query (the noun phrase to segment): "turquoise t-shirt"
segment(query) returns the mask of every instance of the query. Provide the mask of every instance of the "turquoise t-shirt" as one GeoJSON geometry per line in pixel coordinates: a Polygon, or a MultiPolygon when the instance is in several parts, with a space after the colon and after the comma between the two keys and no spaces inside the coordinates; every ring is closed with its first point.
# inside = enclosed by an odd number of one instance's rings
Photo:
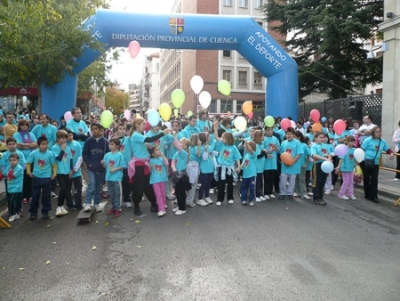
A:
{"type": "MultiPolygon", "coordinates": [[[[172,159],[175,154],[178,150],[176,148],[173,143],[174,139],[174,136],[171,134],[169,134],[163,137],[167,137],[166,140],[168,146],[167,155],[166,155],[168,159],[172,159]]],[[[182,132],[183,131],[178,131],[176,135],[178,141],[184,136],[182,132]]]]}
{"type": "MultiPolygon", "coordinates": [[[[304,149],[302,145],[298,140],[294,139],[290,141],[286,140],[282,142],[280,151],[281,153],[286,152],[290,153],[294,159],[297,155],[301,155],[300,156],[304,153],[304,149]]],[[[300,174],[301,170],[299,162],[299,160],[297,160],[293,165],[289,166],[285,164],[282,161],[281,166],[281,172],[284,173],[291,175],[298,174],[300,174]]]]}
{"type": "Polygon", "coordinates": [[[226,145],[220,141],[217,143],[221,143],[221,148],[219,152],[219,154],[217,158],[217,163],[220,165],[224,165],[229,166],[234,165],[236,161],[241,159],[242,157],[239,151],[235,145],[226,145]]]}
{"type": "Polygon", "coordinates": [[[129,162],[132,158],[131,151],[131,146],[130,148],[131,140],[130,141],[129,137],[123,136],[125,137],[120,137],[120,141],[121,143],[119,148],[119,152],[123,155],[124,159],[124,168],[128,168],[128,164],[129,162]]]}
{"type": "MultiPolygon", "coordinates": [[[[157,135],[163,132],[161,131],[156,131],[158,132],[150,131],[148,132],[147,132],[145,136],[148,137],[152,137],[157,135]]],[[[153,142],[149,143],[150,145],[155,146],[159,146],[161,151],[162,149],[161,145],[160,147],[161,142],[161,138],[153,142]]]]}
{"type": "Polygon", "coordinates": [[[307,158],[308,156],[309,158],[310,152],[308,145],[304,143],[301,143],[301,144],[303,148],[303,154],[301,156],[298,161],[301,169],[304,164],[307,158]]]}
{"type": "MultiPolygon", "coordinates": [[[[86,134],[90,131],[89,130],[85,122],[81,120],[78,122],[76,122],[73,118],[66,123],[66,128],[70,129],[73,133],[78,134],[86,134]]],[[[85,141],[78,140],[77,142],[81,144],[82,148],[83,148],[85,141]]]]}
{"type": "Polygon", "coordinates": [[[247,153],[244,157],[242,163],[243,178],[248,178],[255,177],[257,172],[256,170],[256,166],[257,158],[256,152],[253,152],[251,155],[248,151],[247,153]]]}
{"type": "Polygon", "coordinates": [[[202,120],[198,119],[196,125],[200,132],[209,132],[211,130],[212,126],[212,122],[207,120],[202,120]]]}
{"type": "Polygon", "coordinates": [[[334,149],[332,144],[326,143],[321,143],[321,149],[323,154],[325,155],[329,155],[333,154],[334,156],[334,149]]]}
{"type": "Polygon", "coordinates": [[[200,132],[199,128],[196,126],[192,126],[188,124],[184,129],[184,130],[187,134],[186,138],[190,139],[190,137],[194,134],[199,134],[200,132]]]}
{"type": "Polygon", "coordinates": [[[149,152],[146,145],[145,145],[144,141],[146,137],[143,135],[135,131],[132,135],[131,138],[131,148],[132,156],[141,159],[149,158],[149,152]]]}
{"type": "Polygon", "coordinates": [[[189,161],[194,161],[199,163],[200,164],[201,157],[198,157],[197,155],[198,147],[196,146],[190,146],[189,148],[190,152],[190,156],[189,161]]]}
{"type": "Polygon", "coordinates": [[[109,152],[105,155],[104,159],[106,170],[106,181],[119,182],[121,182],[123,177],[123,173],[122,169],[118,170],[113,173],[110,172],[110,170],[122,167],[124,168],[125,164],[123,155],[119,152],[113,153],[114,152],[109,152]]]}
{"type": "Polygon", "coordinates": [[[309,138],[310,142],[314,142],[314,134],[310,132],[311,133],[307,133],[306,136],[309,138]]]}
{"type": "Polygon", "coordinates": [[[326,160],[317,160],[313,158],[313,154],[314,155],[318,155],[322,157],[326,156],[325,155],[322,151],[322,145],[320,144],[315,143],[311,145],[310,156],[314,160],[313,162],[314,164],[319,163],[321,163],[325,161],[326,160]]]}
{"type": "Polygon", "coordinates": [[[7,151],[3,153],[0,162],[0,166],[2,171],[3,171],[9,167],[9,162],[8,157],[9,159],[10,154],[14,153],[18,154],[19,158],[19,163],[18,163],[24,170],[26,167],[26,160],[24,154],[18,150],[17,150],[14,152],[7,151]]]}
{"type": "Polygon", "coordinates": [[[4,174],[7,180],[7,192],[10,193],[22,193],[23,191],[23,185],[24,171],[22,167],[18,164],[13,168],[10,166],[6,169],[4,174]]]}
{"type": "Polygon", "coordinates": [[[308,153],[309,157],[309,161],[307,167],[306,166],[306,171],[311,171],[313,166],[313,161],[311,159],[311,147],[307,145],[308,153]]]}
{"type": "MultiPolygon", "coordinates": [[[[263,173],[264,170],[265,158],[264,154],[261,158],[257,158],[256,163],[257,161],[256,168],[256,172],[259,173],[263,173]]],[[[264,144],[262,140],[262,143],[258,144],[256,144],[256,156],[260,155],[263,150],[264,144]]]]}
{"type": "Polygon", "coordinates": [[[342,144],[344,142],[339,142],[338,139],[342,139],[346,137],[347,136],[352,136],[351,132],[349,131],[351,130],[346,130],[344,131],[343,132],[343,133],[339,135],[335,134],[335,137],[334,137],[336,145],[342,144]]]}
{"type": "MultiPolygon", "coordinates": [[[[68,147],[70,148],[73,166],[74,168],[76,164],[77,163],[78,159],[82,157],[82,147],[80,143],[74,140],[71,142],[67,142],[68,147]]],[[[73,173],[72,178],[78,177],[82,175],[81,171],[81,167],[79,167],[79,169],[75,172],[73,173]]]]}
{"type": "Polygon", "coordinates": [[[173,159],[175,162],[176,160],[175,167],[177,171],[182,171],[186,170],[186,168],[188,160],[188,155],[187,151],[182,149],[181,151],[178,151],[174,154],[173,159]]]}
{"type": "Polygon", "coordinates": [[[334,146],[336,146],[335,137],[335,133],[333,132],[329,132],[328,135],[330,144],[334,146]]]}
{"type": "Polygon", "coordinates": [[[340,170],[343,172],[350,172],[354,171],[355,166],[356,162],[354,156],[354,148],[350,148],[349,147],[348,152],[345,156],[341,156],[338,158],[343,159],[340,170]]]}
{"type": "Polygon", "coordinates": [[[51,178],[52,174],[52,165],[56,163],[55,157],[52,151],[47,150],[44,152],[42,152],[38,149],[32,152],[31,152],[29,156],[28,157],[27,162],[33,165],[33,171],[32,173],[34,177],[41,178],[51,178]]]}
{"type": "Polygon", "coordinates": [[[375,161],[375,165],[378,165],[379,163],[380,158],[382,154],[382,151],[387,151],[390,149],[385,140],[381,139],[382,140],[371,138],[373,137],[367,137],[363,142],[361,146],[361,147],[365,152],[365,159],[374,159],[375,155],[376,155],[375,161]],[[380,141],[380,146],[379,144],[380,141]]]}
{"type": "Polygon", "coordinates": [[[167,172],[167,168],[165,164],[163,156],[160,156],[157,158],[152,157],[149,162],[151,167],[150,180],[150,184],[159,183],[168,181],[167,172]]]}
{"type": "MultiPolygon", "coordinates": [[[[6,123],[6,121],[3,117],[3,119],[0,123],[0,128],[3,128],[6,123]]],[[[4,141],[5,139],[4,135],[0,135],[0,141],[4,141]]]]}
{"type": "MultiPolygon", "coordinates": [[[[208,152],[208,155],[207,160],[204,160],[203,157],[201,157],[200,164],[200,172],[204,174],[207,173],[213,173],[214,171],[213,153],[215,146],[215,141],[210,144],[209,144],[207,152],[208,152]]],[[[205,151],[205,147],[203,144],[201,147],[201,156],[203,156],[203,155],[205,151]]]]}
{"type": "Polygon", "coordinates": [[[48,126],[42,126],[40,123],[33,128],[31,132],[32,132],[38,140],[39,137],[43,137],[47,138],[48,142],[48,149],[50,150],[52,146],[56,143],[56,135],[57,131],[58,131],[56,127],[50,124],[46,125],[48,126]]]}
{"type": "Polygon", "coordinates": [[[277,146],[277,151],[275,151],[269,154],[267,154],[267,155],[266,159],[265,157],[264,170],[277,170],[277,156],[280,150],[280,144],[278,139],[274,136],[269,137],[265,136],[263,143],[264,144],[263,148],[267,150],[270,150],[272,146],[277,146]]]}
{"type": "MultiPolygon", "coordinates": [[[[57,174],[64,175],[68,175],[71,170],[71,162],[72,156],[70,148],[66,146],[63,157],[60,161],[56,159],[57,169],[57,174]]],[[[61,152],[61,148],[60,145],[56,143],[51,149],[51,150],[56,158],[61,152]]]]}
{"type": "MultiPolygon", "coordinates": [[[[20,133],[22,132],[16,132],[18,133],[14,133],[13,138],[16,139],[17,143],[25,143],[22,141],[27,141],[25,140],[30,138],[32,143],[36,142],[37,140],[34,134],[29,132],[25,134],[20,133]],[[29,134],[29,138],[28,136],[29,134]]],[[[17,148],[20,152],[24,154],[25,160],[29,155],[34,149],[23,149],[17,148]]]]}

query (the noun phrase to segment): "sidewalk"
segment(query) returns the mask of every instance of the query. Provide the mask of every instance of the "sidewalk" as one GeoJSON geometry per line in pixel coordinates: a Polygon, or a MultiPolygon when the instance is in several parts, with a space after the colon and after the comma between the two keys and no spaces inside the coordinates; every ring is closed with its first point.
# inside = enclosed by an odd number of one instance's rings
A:
{"type": "MultiPolygon", "coordinates": [[[[396,182],[393,182],[393,177],[394,179],[396,173],[384,170],[379,170],[379,182],[378,186],[379,196],[384,198],[388,201],[393,203],[397,201],[398,198],[400,198],[400,180],[396,182]]],[[[5,187],[3,179],[0,183],[0,211],[6,204],[5,187]]],[[[363,194],[363,186],[355,184],[355,188],[359,193],[363,194]]]]}

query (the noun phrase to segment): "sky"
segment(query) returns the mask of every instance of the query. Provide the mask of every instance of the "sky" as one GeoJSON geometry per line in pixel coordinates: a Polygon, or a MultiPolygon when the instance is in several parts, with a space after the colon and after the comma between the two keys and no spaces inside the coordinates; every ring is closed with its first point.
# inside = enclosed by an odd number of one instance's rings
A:
{"type": "MultiPolygon", "coordinates": [[[[139,84],[142,76],[142,69],[146,55],[150,55],[159,51],[159,49],[149,48],[141,48],[138,56],[134,59],[130,58],[127,47],[120,55],[119,62],[113,64],[112,70],[109,73],[109,79],[117,82],[121,84],[121,88],[128,92],[128,84],[139,84]]],[[[170,13],[175,0],[111,0],[111,9],[130,12],[145,13],[170,13]]]]}

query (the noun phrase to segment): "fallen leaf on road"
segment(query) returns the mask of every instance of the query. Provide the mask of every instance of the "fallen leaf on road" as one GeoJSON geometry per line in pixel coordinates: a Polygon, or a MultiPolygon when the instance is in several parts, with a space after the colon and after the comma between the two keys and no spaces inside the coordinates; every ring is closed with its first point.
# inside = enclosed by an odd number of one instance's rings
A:
{"type": "Polygon", "coordinates": [[[52,245],[55,245],[56,243],[57,242],[53,242],[52,245]]]}
{"type": "Polygon", "coordinates": [[[185,226],[189,226],[190,224],[191,223],[187,222],[186,221],[185,226]]]}
{"type": "Polygon", "coordinates": [[[105,221],[105,226],[109,226],[110,223],[107,221],[106,223],[105,221]]]}
{"type": "Polygon", "coordinates": [[[137,246],[137,248],[142,248],[142,246],[137,246]]]}
{"type": "Polygon", "coordinates": [[[139,224],[141,222],[139,220],[135,220],[135,223],[139,224]]]}
{"type": "Polygon", "coordinates": [[[129,219],[132,221],[133,221],[133,218],[129,219]]]}
{"type": "Polygon", "coordinates": [[[50,227],[52,225],[48,224],[47,227],[50,227]]]}
{"type": "Polygon", "coordinates": [[[287,210],[290,208],[286,207],[286,211],[287,210]]]}
{"type": "Polygon", "coordinates": [[[6,267],[2,267],[3,271],[5,268],[6,267]]]}
{"type": "Polygon", "coordinates": [[[96,250],[97,248],[98,247],[94,246],[93,245],[92,250],[96,250]]]}
{"type": "Polygon", "coordinates": [[[21,271],[25,270],[25,268],[19,268],[20,272],[21,271]]]}
{"type": "Polygon", "coordinates": [[[100,221],[96,220],[96,224],[99,224],[99,222],[100,221]]]}
{"type": "Polygon", "coordinates": [[[50,263],[50,261],[46,261],[46,265],[49,265],[50,263]]]}

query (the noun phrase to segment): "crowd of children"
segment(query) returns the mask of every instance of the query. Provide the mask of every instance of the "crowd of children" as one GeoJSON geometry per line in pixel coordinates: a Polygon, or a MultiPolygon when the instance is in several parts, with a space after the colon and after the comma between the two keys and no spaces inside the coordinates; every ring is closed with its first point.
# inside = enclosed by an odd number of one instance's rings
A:
{"type": "Polygon", "coordinates": [[[297,196],[308,200],[312,198],[315,205],[327,205],[323,195],[330,193],[338,175],[341,175],[342,186],[338,194],[338,198],[355,200],[353,185],[353,173],[356,163],[354,156],[355,137],[349,132],[339,135],[333,134],[329,124],[320,131],[313,132],[312,127],[304,128],[302,122],[297,122],[297,127],[280,128],[278,122],[272,127],[255,126],[241,132],[234,130],[234,123],[230,117],[209,119],[206,110],[199,112],[200,120],[194,114],[187,120],[174,120],[170,123],[151,126],[143,117],[135,117],[130,121],[123,119],[115,121],[110,129],[106,130],[94,120],[87,128],[86,122],[82,121],[80,108],[72,108],[73,119],[57,129],[45,114],[39,114],[40,123],[29,131],[29,123],[24,119],[19,120],[16,132],[5,141],[8,150],[4,152],[0,161],[0,167],[5,180],[10,222],[20,218],[23,203],[29,203],[30,221],[37,218],[40,199],[42,219],[48,219],[51,208],[51,195],[55,180],[59,187],[56,216],[60,217],[74,210],[92,211],[92,204],[96,213],[101,211],[100,201],[102,197],[110,197],[111,209],[106,213],[120,218],[123,204],[128,208],[133,207],[134,214],[142,216],[140,205],[144,194],[150,202],[152,212],[157,212],[159,217],[167,215],[167,200],[176,199],[177,206],[172,209],[175,215],[185,214],[187,207],[208,206],[215,202],[209,194],[217,188],[215,206],[221,206],[226,198],[228,204],[234,204],[234,186],[240,180],[240,204],[252,206],[269,199],[290,200],[297,196]],[[348,151],[344,156],[336,157],[334,147],[341,143],[347,144],[348,151]],[[331,175],[324,172],[322,165],[324,161],[334,162],[336,166],[331,175]],[[82,204],[82,192],[84,173],[88,183],[86,198],[82,204]],[[291,160],[279,160],[282,153],[289,154],[291,160]],[[101,194],[103,186],[108,187],[108,195],[101,194]],[[31,196],[24,196],[25,186],[31,192],[31,196]]]}

